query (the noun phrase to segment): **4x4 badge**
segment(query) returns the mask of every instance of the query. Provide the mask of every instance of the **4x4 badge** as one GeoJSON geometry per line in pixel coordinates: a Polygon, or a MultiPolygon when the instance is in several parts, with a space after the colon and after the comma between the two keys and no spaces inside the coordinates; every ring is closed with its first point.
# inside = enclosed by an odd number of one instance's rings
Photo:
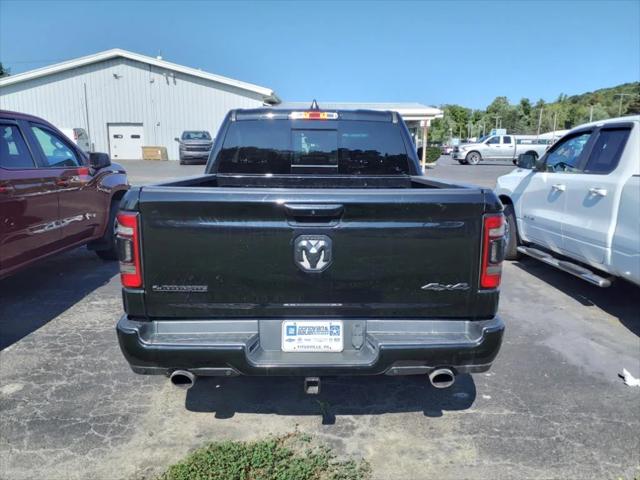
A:
{"type": "Polygon", "coordinates": [[[294,242],[294,260],[297,266],[302,270],[306,272],[318,273],[327,269],[332,261],[332,243],[331,238],[325,235],[301,235],[296,238],[294,242]]]}

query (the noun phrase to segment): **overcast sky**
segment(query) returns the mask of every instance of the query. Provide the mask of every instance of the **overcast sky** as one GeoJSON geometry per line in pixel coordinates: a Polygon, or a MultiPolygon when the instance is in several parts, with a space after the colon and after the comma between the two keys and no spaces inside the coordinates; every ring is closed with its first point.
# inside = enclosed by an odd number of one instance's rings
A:
{"type": "Polygon", "coordinates": [[[640,79],[640,1],[440,2],[245,2],[112,1],[108,2],[52,1],[43,2],[0,0],[0,60],[13,74],[116,47],[154,56],[160,52],[166,60],[275,89],[281,98],[292,101],[322,100],[375,102],[414,101],[429,104],[457,103],[474,108],[484,108],[496,95],[506,95],[513,103],[524,97],[554,101],[559,93],[575,94],[640,79]]]}

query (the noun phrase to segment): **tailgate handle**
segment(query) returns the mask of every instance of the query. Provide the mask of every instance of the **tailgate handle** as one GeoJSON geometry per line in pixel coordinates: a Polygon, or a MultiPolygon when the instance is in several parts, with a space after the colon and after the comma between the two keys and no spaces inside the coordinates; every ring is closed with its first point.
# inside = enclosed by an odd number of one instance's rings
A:
{"type": "Polygon", "coordinates": [[[308,221],[315,219],[320,222],[339,218],[343,214],[344,206],[340,204],[285,204],[285,209],[287,216],[294,218],[302,218],[308,221]]]}

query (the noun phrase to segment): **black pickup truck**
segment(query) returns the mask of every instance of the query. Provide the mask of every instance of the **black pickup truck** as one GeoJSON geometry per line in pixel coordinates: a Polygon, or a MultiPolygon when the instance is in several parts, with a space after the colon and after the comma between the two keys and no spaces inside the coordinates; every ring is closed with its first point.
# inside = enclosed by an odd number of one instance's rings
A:
{"type": "Polygon", "coordinates": [[[500,202],[490,189],[435,182],[422,175],[411,137],[402,119],[395,112],[268,109],[230,111],[217,136],[204,175],[130,190],[123,199],[118,217],[118,238],[125,313],[116,326],[121,349],[135,373],[168,375],[173,383],[188,389],[200,375],[303,375],[307,392],[317,392],[322,375],[384,374],[389,375],[424,374],[434,386],[443,388],[453,384],[456,374],[488,371],[500,347],[505,324],[496,316],[504,243],[504,221],[500,202]]]}

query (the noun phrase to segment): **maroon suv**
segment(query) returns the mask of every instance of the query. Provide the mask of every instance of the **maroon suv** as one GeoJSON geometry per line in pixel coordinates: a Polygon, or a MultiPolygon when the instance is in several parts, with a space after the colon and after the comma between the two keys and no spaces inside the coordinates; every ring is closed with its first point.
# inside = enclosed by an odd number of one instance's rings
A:
{"type": "Polygon", "coordinates": [[[102,153],[85,153],[74,145],[66,136],[51,124],[34,116],[0,110],[0,279],[45,257],[85,244],[103,259],[116,259],[114,228],[115,218],[120,200],[128,188],[126,173],[121,166],[110,162],[109,155],[102,153]]]}

